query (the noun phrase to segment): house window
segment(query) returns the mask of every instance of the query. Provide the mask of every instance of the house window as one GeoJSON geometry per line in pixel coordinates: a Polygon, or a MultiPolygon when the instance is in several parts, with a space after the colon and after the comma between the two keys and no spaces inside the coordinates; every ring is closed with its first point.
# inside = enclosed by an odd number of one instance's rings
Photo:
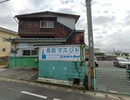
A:
{"type": "Polygon", "coordinates": [[[3,42],[6,42],[6,40],[7,39],[3,38],[3,42]]]}
{"type": "Polygon", "coordinates": [[[2,48],[2,52],[5,52],[6,50],[6,48],[2,48]]]}
{"type": "Polygon", "coordinates": [[[54,28],[54,22],[52,21],[40,21],[40,28],[54,28]]]}
{"type": "Polygon", "coordinates": [[[37,55],[38,53],[38,51],[36,50],[31,50],[31,55],[37,55]]]}
{"type": "Polygon", "coordinates": [[[30,50],[23,50],[23,55],[30,55],[30,50]]]}
{"type": "Polygon", "coordinates": [[[38,51],[36,50],[23,50],[23,56],[31,56],[38,55],[38,51]]]}

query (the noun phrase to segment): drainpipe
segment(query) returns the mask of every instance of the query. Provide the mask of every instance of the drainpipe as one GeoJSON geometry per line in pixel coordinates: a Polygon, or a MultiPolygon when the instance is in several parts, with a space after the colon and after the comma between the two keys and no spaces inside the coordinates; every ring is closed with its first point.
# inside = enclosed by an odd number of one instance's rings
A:
{"type": "Polygon", "coordinates": [[[14,64],[13,68],[15,68],[15,56],[16,54],[14,52],[14,64]]]}
{"type": "Polygon", "coordinates": [[[14,50],[15,48],[14,53],[14,64],[13,68],[15,68],[15,62],[16,50],[16,43],[14,41],[13,39],[13,41],[15,44],[15,46],[14,50]]]}

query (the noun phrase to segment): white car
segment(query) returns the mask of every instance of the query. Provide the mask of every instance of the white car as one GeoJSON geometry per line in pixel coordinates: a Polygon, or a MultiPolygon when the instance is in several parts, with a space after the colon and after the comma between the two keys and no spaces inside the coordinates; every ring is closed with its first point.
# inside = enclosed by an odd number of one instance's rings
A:
{"type": "MultiPolygon", "coordinates": [[[[98,67],[98,61],[96,57],[94,57],[95,63],[95,67],[98,67]]],[[[86,59],[87,62],[89,60],[87,56],[86,59]]]]}
{"type": "Polygon", "coordinates": [[[95,67],[98,67],[98,61],[96,57],[94,57],[95,59],[95,67]]]}
{"type": "Polygon", "coordinates": [[[116,58],[113,62],[114,66],[126,68],[128,66],[130,66],[130,61],[124,58],[116,58]]]}

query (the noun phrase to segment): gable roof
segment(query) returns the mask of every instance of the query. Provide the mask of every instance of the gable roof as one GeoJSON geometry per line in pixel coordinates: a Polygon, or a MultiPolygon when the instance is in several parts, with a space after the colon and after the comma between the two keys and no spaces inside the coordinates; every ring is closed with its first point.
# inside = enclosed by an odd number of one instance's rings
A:
{"type": "Polygon", "coordinates": [[[45,11],[43,12],[39,12],[26,14],[18,15],[14,16],[18,18],[18,19],[21,18],[25,18],[29,17],[27,18],[33,17],[31,18],[41,17],[57,17],[57,15],[62,16],[66,16],[75,18],[76,22],[77,22],[80,16],[81,15],[77,15],[65,13],[55,12],[49,11],[45,11]],[[51,15],[52,16],[50,16],[50,15],[51,15]]]}
{"type": "Polygon", "coordinates": [[[2,31],[10,33],[14,35],[18,35],[18,33],[14,31],[7,29],[0,27],[0,31],[2,31]]]}

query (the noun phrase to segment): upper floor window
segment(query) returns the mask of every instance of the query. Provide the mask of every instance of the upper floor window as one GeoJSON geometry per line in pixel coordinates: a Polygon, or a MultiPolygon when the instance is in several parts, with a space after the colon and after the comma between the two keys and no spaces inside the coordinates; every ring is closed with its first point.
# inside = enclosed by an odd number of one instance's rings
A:
{"type": "Polygon", "coordinates": [[[6,48],[2,48],[2,52],[5,52],[6,50],[6,48]]]}
{"type": "Polygon", "coordinates": [[[3,38],[3,42],[6,42],[6,40],[7,39],[3,38]]]}
{"type": "Polygon", "coordinates": [[[54,22],[52,21],[40,21],[40,28],[54,28],[54,22]]]}

